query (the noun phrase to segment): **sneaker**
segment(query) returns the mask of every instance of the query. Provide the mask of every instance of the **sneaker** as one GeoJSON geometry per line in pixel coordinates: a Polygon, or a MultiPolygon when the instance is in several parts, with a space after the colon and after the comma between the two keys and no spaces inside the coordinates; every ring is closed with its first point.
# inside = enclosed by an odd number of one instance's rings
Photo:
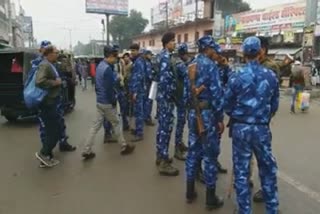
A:
{"type": "Polygon", "coordinates": [[[51,157],[49,156],[45,156],[40,153],[36,152],[38,153],[35,153],[36,158],[44,165],[47,167],[53,167],[52,163],[51,162],[51,157]]]}
{"type": "Polygon", "coordinates": [[[135,151],[135,146],[130,144],[126,144],[122,146],[121,149],[121,153],[120,151],[121,155],[128,155],[132,153],[133,153],[134,149],[135,151]]]}
{"type": "Polygon", "coordinates": [[[69,144],[70,143],[65,142],[65,143],[59,145],[59,148],[60,152],[72,152],[76,150],[76,147],[69,144]]]}
{"type": "Polygon", "coordinates": [[[50,159],[52,167],[56,166],[56,165],[60,164],[60,161],[53,158],[50,159]]]}
{"type": "Polygon", "coordinates": [[[84,152],[83,154],[82,152],[82,157],[83,157],[85,161],[90,160],[94,158],[95,158],[96,154],[95,156],[95,153],[91,152],[87,153],[89,152],[84,152]]]}
{"type": "Polygon", "coordinates": [[[158,167],[159,174],[163,176],[178,176],[179,174],[179,170],[171,165],[168,160],[161,160],[160,165],[158,167]]]}

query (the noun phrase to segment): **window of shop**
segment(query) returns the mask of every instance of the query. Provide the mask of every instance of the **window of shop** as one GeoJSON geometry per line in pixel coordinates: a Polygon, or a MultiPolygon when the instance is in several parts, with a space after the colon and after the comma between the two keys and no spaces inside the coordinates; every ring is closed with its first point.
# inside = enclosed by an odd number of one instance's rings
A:
{"type": "Polygon", "coordinates": [[[145,41],[142,42],[142,47],[145,47],[145,41]]]}
{"type": "Polygon", "coordinates": [[[199,32],[196,32],[195,35],[195,40],[196,42],[199,38],[199,32]]]}
{"type": "Polygon", "coordinates": [[[179,34],[177,40],[178,44],[182,43],[181,42],[181,34],[179,34]]]}
{"type": "Polygon", "coordinates": [[[205,32],[204,30],[204,35],[211,35],[212,37],[213,33],[213,30],[206,30],[205,32]]]}
{"type": "Polygon", "coordinates": [[[184,42],[186,42],[187,44],[188,40],[188,34],[186,34],[188,33],[184,34],[184,42]]]}

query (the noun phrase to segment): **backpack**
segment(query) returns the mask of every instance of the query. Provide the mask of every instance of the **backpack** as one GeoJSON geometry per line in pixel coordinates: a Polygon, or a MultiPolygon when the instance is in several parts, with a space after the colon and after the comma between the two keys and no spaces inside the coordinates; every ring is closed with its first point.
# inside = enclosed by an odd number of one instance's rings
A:
{"type": "Polygon", "coordinates": [[[36,75],[38,71],[39,66],[33,66],[30,71],[27,78],[25,83],[23,92],[25,105],[28,107],[26,108],[32,109],[37,108],[47,95],[48,93],[48,91],[40,88],[36,86],[35,81],[36,83],[36,75]]]}

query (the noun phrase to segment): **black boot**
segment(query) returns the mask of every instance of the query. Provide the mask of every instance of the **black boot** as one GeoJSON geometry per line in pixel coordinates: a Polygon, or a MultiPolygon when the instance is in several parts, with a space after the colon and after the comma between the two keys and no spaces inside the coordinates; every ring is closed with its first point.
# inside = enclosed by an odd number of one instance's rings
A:
{"type": "Polygon", "coordinates": [[[222,207],[224,204],[223,199],[219,198],[216,194],[216,189],[214,188],[210,189],[212,188],[207,188],[206,193],[206,208],[209,210],[217,209],[222,207]]]}
{"type": "Polygon", "coordinates": [[[193,181],[187,181],[187,186],[186,197],[186,201],[189,205],[190,204],[197,198],[197,194],[195,190],[195,182],[193,181]]]}

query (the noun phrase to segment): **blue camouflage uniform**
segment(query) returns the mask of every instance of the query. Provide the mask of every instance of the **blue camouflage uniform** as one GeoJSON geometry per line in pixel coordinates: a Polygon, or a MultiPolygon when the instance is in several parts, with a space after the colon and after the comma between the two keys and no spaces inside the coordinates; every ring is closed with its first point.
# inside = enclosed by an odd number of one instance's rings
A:
{"type": "MultiPolygon", "coordinates": [[[[195,81],[195,86],[198,88],[204,85],[205,89],[199,94],[198,98],[199,102],[208,103],[201,111],[202,118],[205,131],[205,136],[200,137],[197,129],[196,116],[196,112],[190,102],[191,98],[191,94],[190,90],[187,91],[186,96],[191,107],[189,113],[188,119],[189,133],[189,148],[186,163],[186,168],[187,182],[194,182],[199,162],[203,156],[205,168],[204,167],[205,181],[207,189],[215,189],[217,177],[217,158],[220,151],[220,147],[218,141],[218,131],[215,125],[223,120],[223,93],[219,77],[219,72],[216,63],[204,54],[200,53],[195,59],[193,63],[196,63],[197,69],[197,75],[195,81]]],[[[207,47],[214,48],[214,42],[213,38],[209,36],[205,36],[198,41],[198,46],[202,49],[207,47]]]]}
{"type": "MultiPolygon", "coordinates": [[[[185,100],[183,96],[179,97],[177,97],[176,110],[177,108],[177,121],[175,137],[175,143],[176,147],[184,142],[183,141],[183,133],[186,121],[186,104],[185,100]]],[[[176,62],[177,74],[177,79],[182,83],[184,88],[187,86],[188,82],[188,64],[189,66],[191,60],[186,62],[185,62],[181,59],[176,62]]],[[[178,48],[178,53],[183,54],[187,54],[188,52],[188,48],[187,44],[183,43],[178,48]]]]}
{"type": "Polygon", "coordinates": [[[143,136],[144,118],[144,98],[146,93],[145,90],[145,84],[146,64],[145,59],[144,59],[140,56],[134,63],[133,65],[130,83],[130,90],[131,94],[136,96],[136,99],[134,105],[135,127],[135,135],[140,137],[143,136]]]}
{"type": "MultiPolygon", "coordinates": [[[[146,59],[145,80],[145,93],[146,91],[144,98],[144,119],[147,120],[151,120],[151,116],[152,110],[153,101],[152,100],[148,98],[151,85],[153,80],[153,76],[152,67],[151,61],[147,60],[146,59]]],[[[151,51],[145,51],[145,54],[151,54],[151,51]]]]}
{"type": "Polygon", "coordinates": [[[174,117],[173,113],[175,105],[175,101],[176,81],[173,74],[173,68],[171,60],[171,54],[167,49],[163,49],[159,56],[159,65],[160,69],[158,78],[159,78],[157,94],[158,121],[159,122],[157,130],[156,143],[157,141],[157,158],[164,160],[168,160],[169,156],[168,152],[171,133],[172,133],[174,122],[174,117]]]}
{"type": "MultiPolygon", "coordinates": [[[[271,144],[272,137],[269,125],[271,119],[278,109],[279,103],[279,87],[277,78],[274,72],[260,65],[258,61],[250,61],[238,72],[233,74],[228,82],[225,94],[225,112],[231,117],[231,127],[233,154],[233,165],[235,178],[234,183],[237,195],[237,200],[239,208],[238,214],[251,214],[251,191],[249,185],[250,163],[253,152],[255,155],[258,163],[259,171],[263,193],[263,197],[266,203],[267,214],[274,214],[278,213],[278,196],[277,179],[276,175],[277,171],[277,166],[276,161],[272,153],[271,144]]],[[[245,54],[257,54],[261,47],[259,38],[253,37],[248,37],[243,44],[243,50],[245,54]]]]}

